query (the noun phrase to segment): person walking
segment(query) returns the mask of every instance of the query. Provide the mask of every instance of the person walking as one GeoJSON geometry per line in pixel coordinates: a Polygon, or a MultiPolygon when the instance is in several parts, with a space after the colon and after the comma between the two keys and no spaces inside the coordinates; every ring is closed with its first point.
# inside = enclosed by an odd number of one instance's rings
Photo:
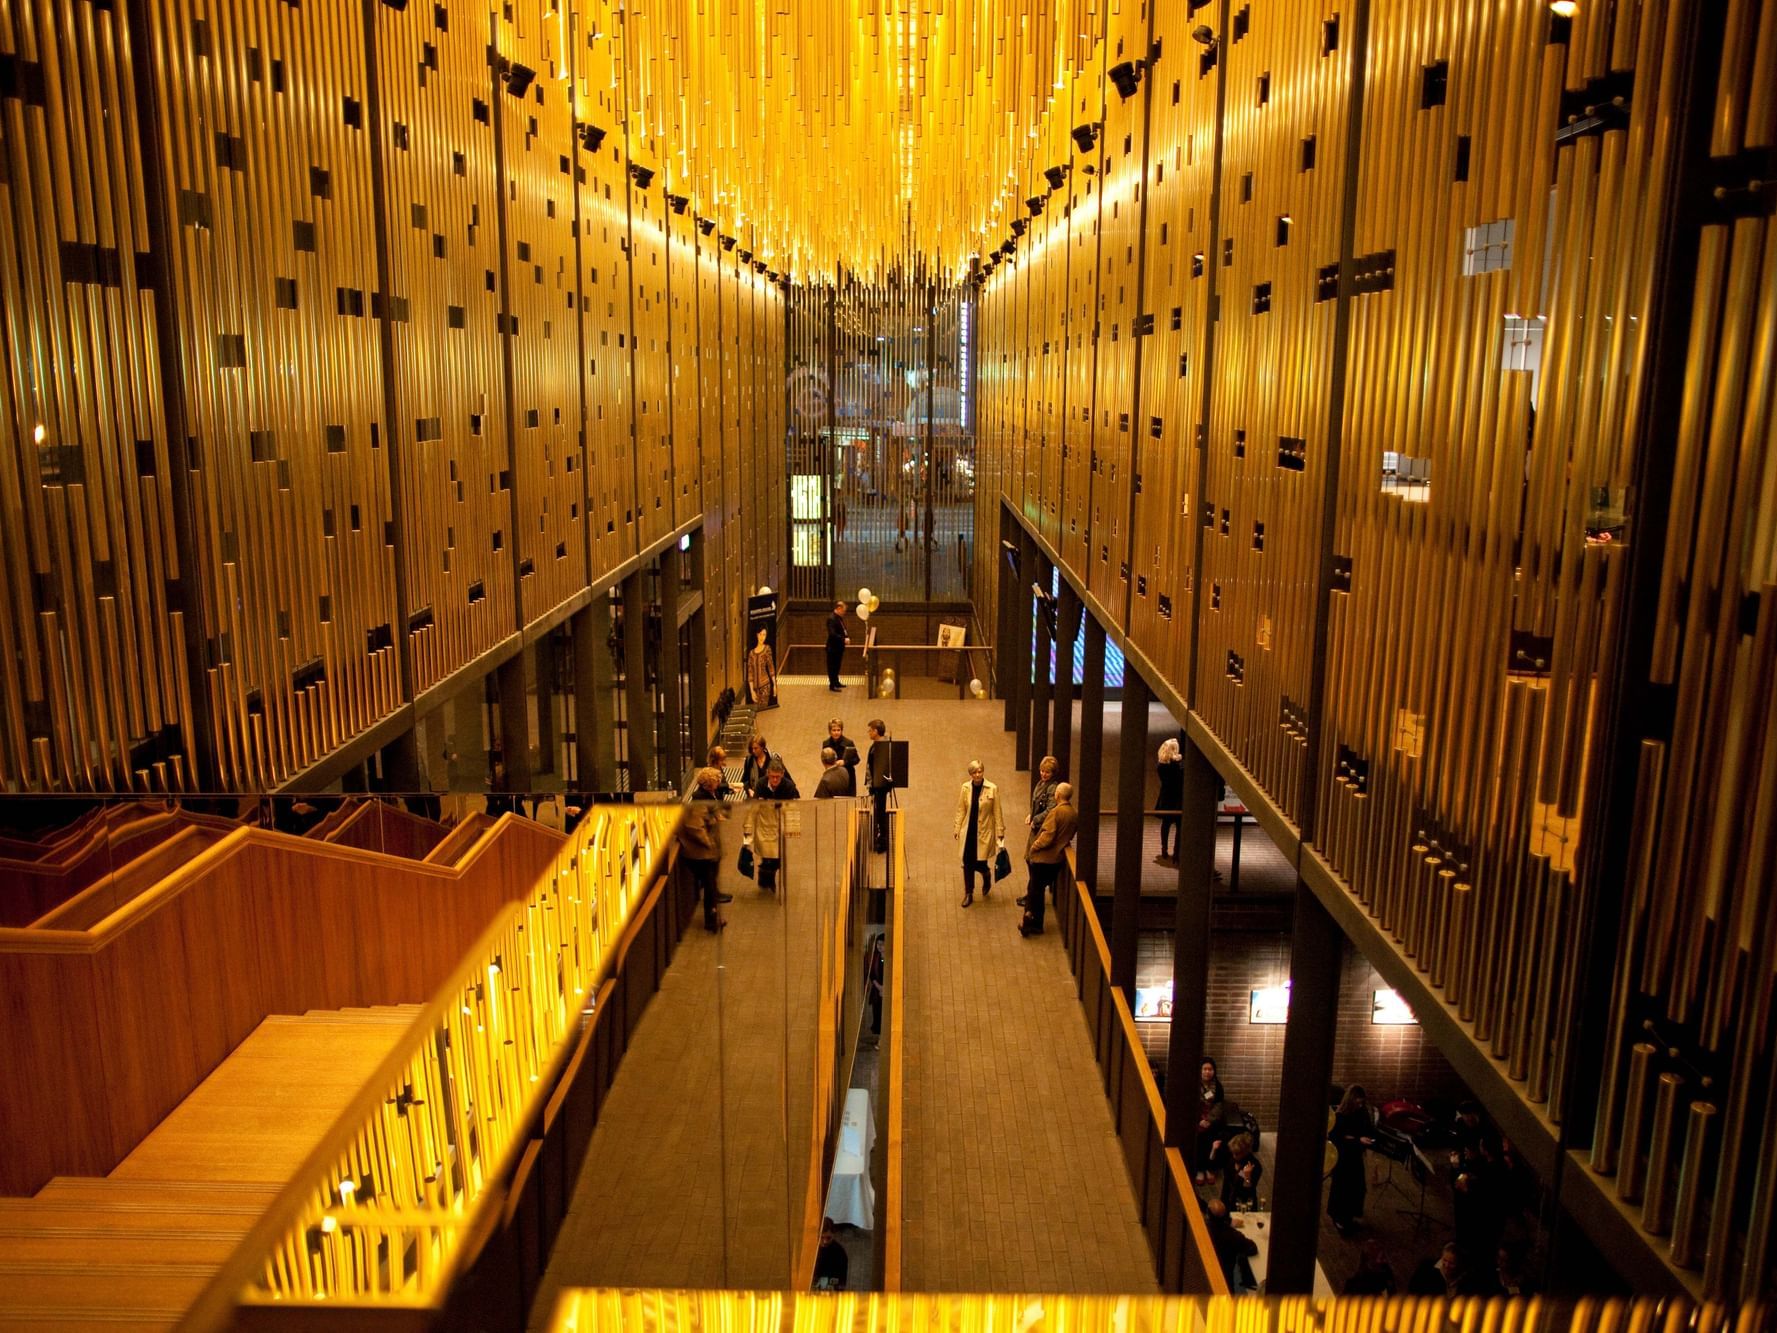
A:
{"type": "Polygon", "coordinates": [[[866,724],[869,744],[866,766],[866,779],[872,806],[873,847],[875,852],[883,853],[887,851],[888,827],[886,815],[888,794],[893,786],[892,746],[889,741],[885,721],[873,718],[866,724]]]}
{"type": "Polygon", "coordinates": [[[852,786],[848,770],[840,764],[832,747],[828,746],[821,749],[822,772],[813,795],[818,801],[852,796],[852,786]]]}
{"type": "Polygon", "coordinates": [[[1159,790],[1156,808],[1160,811],[1160,850],[1156,860],[1159,864],[1176,866],[1180,816],[1176,813],[1182,809],[1184,772],[1181,748],[1178,739],[1168,738],[1159,747],[1157,759],[1159,790]]]}
{"type": "Polygon", "coordinates": [[[1004,847],[1005,826],[996,785],[985,780],[983,766],[979,760],[971,760],[968,766],[969,779],[962,785],[954,823],[953,837],[963,841],[962,860],[964,895],[961,906],[965,908],[972,906],[974,877],[979,872],[983,882],[983,897],[990,895],[992,886],[992,868],[987,859],[989,846],[1004,847]]]}
{"type": "Polygon", "coordinates": [[[846,605],[843,601],[836,601],[827,623],[825,649],[830,691],[841,691],[845,688],[838,677],[845,649],[849,642],[844,620],[846,605]]]}
{"type": "Polygon", "coordinates": [[[756,860],[756,882],[762,891],[775,892],[782,858],[783,836],[782,802],[800,799],[800,794],[780,760],[773,758],[768,765],[765,778],[753,793],[755,800],[749,805],[744,841],[754,849],[756,860]]]}
{"type": "Polygon", "coordinates": [[[1031,791],[1026,853],[1027,869],[1027,893],[1016,900],[1018,906],[1026,906],[1029,894],[1028,874],[1030,845],[1034,840],[1053,801],[1057,784],[1058,762],[1054,756],[1046,756],[1040,761],[1037,780],[1031,791]]]}
{"type": "Polygon", "coordinates": [[[721,894],[717,886],[722,853],[719,825],[723,816],[720,791],[723,776],[717,768],[705,767],[697,770],[691,802],[679,833],[680,846],[693,881],[698,889],[703,911],[703,922],[705,930],[715,933],[725,928],[726,923],[717,910],[720,903],[732,901],[732,895],[721,894]]]}
{"type": "Polygon", "coordinates": [[[1055,790],[1055,798],[1027,852],[1029,883],[1025,913],[1019,927],[1020,934],[1026,937],[1043,934],[1047,898],[1058,882],[1063,857],[1076,832],[1077,814],[1072,804],[1073,788],[1070,783],[1059,783],[1055,790]]]}
{"type": "Polygon", "coordinates": [[[1336,1162],[1332,1170],[1327,1212],[1339,1234],[1349,1235],[1363,1210],[1367,1188],[1365,1150],[1373,1144],[1374,1127],[1363,1086],[1354,1084],[1347,1088],[1337,1108],[1328,1137],[1337,1150],[1336,1162]]]}

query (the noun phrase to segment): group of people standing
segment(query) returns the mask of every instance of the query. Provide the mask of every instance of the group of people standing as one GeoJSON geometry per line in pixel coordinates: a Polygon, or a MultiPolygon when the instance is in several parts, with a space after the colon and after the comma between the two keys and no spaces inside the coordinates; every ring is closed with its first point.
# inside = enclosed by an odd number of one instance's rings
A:
{"type": "MultiPolygon", "coordinates": [[[[1054,756],[1045,756],[1039,765],[1038,778],[1032,790],[1025,857],[1027,865],[1027,892],[1016,901],[1025,909],[1019,925],[1020,934],[1027,937],[1043,933],[1047,900],[1055,893],[1065,853],[1075,837],[1078,825],[1071,784],[1058,781],[1059,765],[1054,756]]],[[[1011,872],[1005,847],[1006,827],[997,785],[987,780],[981,760],[971,760],[960,792],[954,821],[953,838],[962,842],[963,908],[973,906],[975,878],[980,876],[983,898],[990,896],[995,879],[1011,872]],[[987,848],[994,847],[998,864],[990,865],[987,848]]]]}

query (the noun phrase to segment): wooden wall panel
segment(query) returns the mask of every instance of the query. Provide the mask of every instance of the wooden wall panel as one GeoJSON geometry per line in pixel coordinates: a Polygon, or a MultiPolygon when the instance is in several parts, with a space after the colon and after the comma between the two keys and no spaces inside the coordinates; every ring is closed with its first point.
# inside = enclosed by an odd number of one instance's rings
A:
{"type": "Polygon", "coordinates": [[[136,123],[137,71],[132,67],[127,8],[46,7],[8,0],[0,4],[0,52],[41,94],[0,98],[0,303],[10,314],[0,325],[0,514],[0,788],[183,786],[191,777],[192,726],[180,611],[168,601],[175,582],[194,570],[181,556],[174,515],[175,453],[169,451],[153,300],[140,257],[151,250],[136,123]]]}
{"type": "MultiPolygon", "coordinates": [[[[1061,491],[1061,555],[1083,581],[1087,575],[1093,454],[1094,391],[1099,340],[1097,276],[1099,259],[1100,199],[1105,157],[1104,135],[1095,133],[1092,149],[1076,152],[1069,177],[1068,292],[1064,338],[1066,376],[1061,491]]],[[[1075,127],[1100,127],[1106,115],[1102,51],[1090,67],[1096,75],[1074,79],[1072,120],[1075,127]]]]}
{"type": "Polygon", "coordinates": [[[736,681],[737,693],[742,693],[737,675],[744,652],[740,642],[744,621],[740,606],[740,590],[730,570],[729,548],[738,536],[728,516],[729,458],[724,446],[722,305],[718,247],[700,218],[695,253],[697,332],[692,370],[697,384],[702,503],[704,507],[704,566],[709,695],[712,703],[731,679],[736,681]]]}
{"type": "MultiPolygon", "coordinates": [[[[1136,327],[1142,296],[1140,278],[1141,216],[1145,153],[1144,92],[1139,86],[1132,97],[1108,90],[1103,118],[1096,317],[1094,329],[1097,345],[1091,437],[1089,531],[1084,554],[1087,587],[1121,624],[1130,580],[1129,553],[1130,505],[1137,454],[1135,376],[1139,345],[1136,327]]],[[[1144,0],[1120,0],[1107,17],[1106,70],[1146,59],[1148,52],[1148,8],[1144,0]]]]}
{"type": "Polygon", "coordinates": [[[638,538],[644,547],[668,534],[673,526],[672,434],[673,427],[670,365],[668,355],[667,257],[664,188],[657,182],[649,189],[631,189],[630,267],[633,298],[635,413],[638,507],[638,538]]]}
{"type": "Polygon", "coordinates": [[[1199,475],[1205,387],[1207,383],[1208,277],[1193,260],[1209,250],[1218,63],[1206,68],[1201,47],[1189,39],[1194,20],[1185,6],[1160,4],[1154,18],[1154,45],[1162,54],[1149,73],[1151,88],[1142,314],[1153,321],[1143,344],[1140,380],[1140,461],[1131,546],[1134,578],[1129,635],[1171,681],[1187,679],[1195,568],[1194,496],[1199,475]]]}
{"type": "Polygon", "coordinates": [[[530,624],[587,585],[578,386],[574,369],[577,353],[574,212],[566,19],[554,0],[516,0],[505,8],[495,36],[501,57],[536,73],[522,96],[512,96],[509,86],[496,88],[495,115],[504,161],[504,283],[505,333],[511,365],[512,485],[521,619],[530,624]]]}
{"type": "Polygon", "coordinates": [[[398,700],[388,476],[380,445],[382,394],[370,148],[362,113],[366,81],[364,37],[358,10],[296,9],[273,0],[238,5],[181,0],[153,7],[151,66],[163,133],[160,146],[172,242],[168,274],[179,291],[181,383],[189,440],[195,549],[189,553],[205,594],[203,640],[222,781],[259,786],[287,778],[387,712],[398,700]]]}
{"type": "Polygon", "coordinates": [[[600,6],[582,15],[575,37],[576,175],[580,252],[581,378],[584,401],[593,573],[595,585],[640,549],[635,531],[636,487],[630,354],[630,281],[628,260],[629,180],[624,160],[624,117],[621,47],[612,37],[611,16],[600,6]]]}
{"type": "Polygon", "coordinates": [[[669,200],[668,225],[669,251],[666,266],[669,311],[668,342],[672,432],[671,436],[672,524],[675,528],[698,517],[703,511],[701,461],[701,387],[698,377],[698,279],[695,220],[688,211],[674,212],[669,200]]]}
{"type": "Polygon", "coordinates": [[[375,127],[382,166],[389,291],[406,316],[386,324],[393,351],[392,421],[386,433],[399,494],[400,556],[410,626],[403,626],[415,690],[424,690],[509,635],[516,623],[509,553],[494,547],[491,534],[510,529],[510,503],[491,481],[511,469],[500,339],[501,297],[487,275],[499,272],[498,191],[491,112],[493,84],[486,39],[464,13],[452,24],[447,11],[419,4],[402,10],[377,6],[375,35],[380,117],[375,127]]]}
{"type": "Polygon", "coordinates": [[[1315,588],[1320,564],[1321,506],[1328,470],[1336,301],[1322,298],[1321,267],[1339,262],[1351,42],[1328,45],[1328,22],[1337,22],[1336,4],[1251,3],[1249,27],[1221,47],[1226,91],[1220,254],[1205,259],[1218,265],[1219,316],[1208,435],[1208,480],[1197,521],[1206,525],[1198,601],[1200,643],[1194,696],[1205,719],[1292,819],[1299,819],[1305,750],[1292,718],[1305,715],[1312,671],[1315,588]]]}

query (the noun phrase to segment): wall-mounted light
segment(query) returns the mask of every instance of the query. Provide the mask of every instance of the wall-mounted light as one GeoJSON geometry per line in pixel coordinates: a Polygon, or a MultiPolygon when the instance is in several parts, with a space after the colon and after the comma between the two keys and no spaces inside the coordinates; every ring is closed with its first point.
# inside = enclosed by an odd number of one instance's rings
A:
{"type": "Polygon", "coordinates": [[[1071,164],[1064,163],[1059,165],[1048,167],[1043,173],[1051,189],[1058,191],[1063,185],[1071,164]]]}
{"type": "Polygon", "coordinates": [[[1071,132],[1071,136],[1079,151],[1083,153],[1090,152],[1096,144],[1098,128],[1095,123],[1084,123],[1075,127],[1071,132]]]}
{"type": "Polygon", "coordinates": [[[1143,72],[1146,64],[1145,60],[1122,62],[1110,69],[1107,75],[1121,98],[1126,101],[1133,97],[1138,90],[1143,72]]]}
{"type": "Polygon", "coordinates": [[[650,187],[655,174],[654,169],[632,162],[628,168],[630,176],[638,188],[645,191],[650,187]]]}
{"type": "Polygon", "coordinates": [[[1026,200],[1026,207],[1033,218],[1043,211],[1046,200],[1043,196],[1034,196],[1026,200]]]}
{"type": "Polygon", "coordinates": [[[585,122],[576,128],[583,147],[588,153],[597,153],[607,135],[607,131],[600,127],[585,122]]]}
{"type": "Polygon", "coordinates": [[[697,217],[696,222],[697,228],[701,234],[707,237],[713,233],[715,228],[715,222],[711,219],[701,217],[697,217]]]}
{"type": "Polygon", "coordinates": [[[500,72],[505,82],[507,92],[515,98],[523,98],[529,90],[536,76],[536,71],[530,67],[518,62],[504,61],[500,72]]]}
{"type": "Polygon", "coordinates": [[[1218,39],[1212,30],[1206,25],[1199,24],[1193,28],[1191,33],[1192,39],[1212,52],[1218,44],[1218,39]]]}
{"type": "Polygon", "coordinates": [[[675,215],[682,215],[688,210],[689,200],[686,196],[674,194],[668,194],[668,204],[675,215]]]}

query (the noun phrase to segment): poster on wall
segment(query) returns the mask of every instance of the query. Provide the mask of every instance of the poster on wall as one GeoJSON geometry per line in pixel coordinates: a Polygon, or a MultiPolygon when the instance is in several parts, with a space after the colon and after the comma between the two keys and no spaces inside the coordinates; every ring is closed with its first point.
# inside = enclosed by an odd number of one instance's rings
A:
{"type": "Polygon", "coordinates": [[[966,640],[967,626],[949,623],[941,623],[938,628],[937,647],[944,651],[940,653],[937,672],[938,678],[952,683],[956,681],[961,650],[966,640]]]}
{"type": "Polygon", "coordinates": [[[746,631],[744,638],[743,675],[746,686],[746,698],[757,709],[776,707],[777,701],[777,651],[778,597],[774,591],[748,597],[746,631]]]}
{"type": "Polygon", "coordinates": [[[1249,1022],[1253,1024],[1278,1025],[1287,1023],[1289,1007],[1290,984],[1286,982],[1281,986],[1254,988],[1251,992],[1249,1022]]]}

